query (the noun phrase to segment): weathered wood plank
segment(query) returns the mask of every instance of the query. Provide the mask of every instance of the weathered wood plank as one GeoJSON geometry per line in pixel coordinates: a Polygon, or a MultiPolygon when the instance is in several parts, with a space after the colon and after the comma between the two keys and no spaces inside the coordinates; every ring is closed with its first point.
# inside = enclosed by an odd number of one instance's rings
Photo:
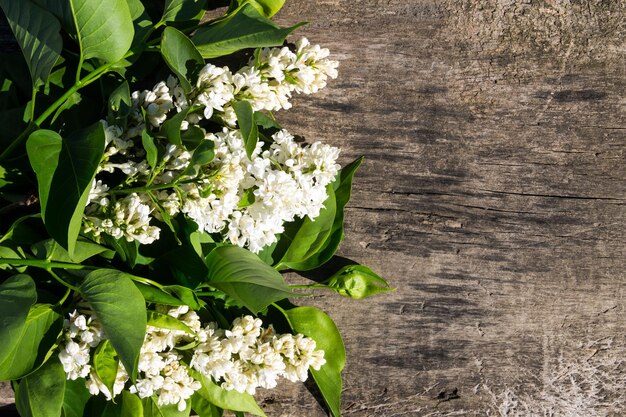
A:
{"type": "MultiPolygon", "coordinates": [[[[312,301],[330,312],[345,335],[349,361],[345,374],[344,414],[353,416],[542,415],[550,410],[556,415],[620,415],[626,412],[622,388],[626,380],[626,325],[624,321],[625,274],[626,150],[625,2],[474,2],[390,1],[304,1],[289,3],[279,17],[287,24],[304,18],[314,23],[302,31],[313,41],[329,47],[341,61],[340,77],[318,96],[297,99],[293,110],[278,115],[283,124],[311,140],[321,138],[344,148],[343,162],[365,153],[366,161],[356,180],[355,195],[347,216],[347,237],[340,254],[368,264],[391,280],[399,291],[360,303],[324,295],[312,301]]],[[[286,386],[284,390],[267,394],[271,416],[321,416],[325,413],[297,386],[286,386]]]]}

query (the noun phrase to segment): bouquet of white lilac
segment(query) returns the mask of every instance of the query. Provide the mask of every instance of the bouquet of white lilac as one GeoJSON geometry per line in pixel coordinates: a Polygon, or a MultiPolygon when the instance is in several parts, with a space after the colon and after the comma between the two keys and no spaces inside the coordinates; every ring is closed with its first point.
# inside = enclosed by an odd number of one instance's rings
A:
{"type": "Polygon", "coordinates": [[[0,6],[21,50],[1,59],[0,119],[3,123],[0,169],[0,380],[12,381],[19,413],[25,416],[221,416],[225,410],[265,416],[253,397],[258,389],[271,389],[312,376],[332,416],[340,416],[341,374],[345,360],[343,341],[332,319],[318,308],[294,305],[287,299],[307,295],[297,289],[328,289],[356,299],[391,290],[385,281],[365,266],[352,264],[308,285],[289,285],[280,271],[313,271],[332,259],[343,237],[344,209],[350,197],[352,178],[362,159],[340,168],[338,148],[318,142],[305,143],[278,124],[273,112],[290,108],[292,95],[315,93],[337,76],[338,63],[329,58],[329,51],[302,38],[288,45],[285,38],[300,25],[284,28],[270,20],[285,0],[233,0],[223,15],[206,21],[206,12],[217,8],[205,0],[114,0],[106,3],[99,0],[0,0],[0,6]]]}

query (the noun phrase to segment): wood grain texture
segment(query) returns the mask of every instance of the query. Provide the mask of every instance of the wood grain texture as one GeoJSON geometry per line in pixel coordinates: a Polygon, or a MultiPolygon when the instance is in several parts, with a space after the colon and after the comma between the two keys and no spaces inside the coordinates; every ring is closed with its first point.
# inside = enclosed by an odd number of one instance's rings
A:
{"type": "MultiPolygon", "coordinates": [[[[278,17],[286,25],[303,19],[314,23],[299,31],[313,42],[329,47],[340,63],[340,77],[319,95],[294,99],[294,109],[277,115],[285,126],[311,140],[320,139],[341,147],[344,164],[361,154],[367,157],[355,180],[354,196],[347,213],[347,238],[341,248],[341,255],[367,264],[388,278],[399,291],[359,302],[323,295],[311,301],[331,313],[344,335],[348,353],[343,402],[344,415],[359,417],[509,415],[625,415],[626,349],[625,297],[626,293],[626,170],[625,166],[626,134],[626,2],[525,1],[290,1],[278,17]]],[[[309,394],[295,385],[262,396],[271,417],[326,415],[309,394]]]]}
{"type": "MultiPolygon", "coordinates": [[[[623,0],[551,1],[291,0],[276,18],[285,25],[302,20],[313,22],[298,32],[329,48],[340,64],[340,77],[315,96],[295,98],[293,110],[277,114],[280,121],[294,133],[342,147],[342,164],[364,154],[366,159],[355,180],[354,196],[346,213],[347,235],[339,254],[368,265],[391,281],[397,292],[359,301],[324,294],[305,301],[323,308],[335,319],[345,338],[348,355],[343,396],[343,415],[358,417],[528,415],[590,416],[625,415],[626,359],[626,167],[626,4],[623,0]]],[[[327,415],[301,384],[283,384],[279,389],[257,395],[270,417],[318,417],[327,415]]]]}

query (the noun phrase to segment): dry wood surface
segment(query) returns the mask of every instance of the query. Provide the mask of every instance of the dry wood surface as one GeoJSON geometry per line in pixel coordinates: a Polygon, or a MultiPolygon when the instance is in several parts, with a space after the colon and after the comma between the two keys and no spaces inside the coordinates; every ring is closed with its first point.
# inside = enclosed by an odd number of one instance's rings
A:
{"type": "MultiPolygon", "coordinates": [[[[344,336],[348,355],[343,394],[344,417],[456,416],[626,416],[626,56],[626,2],[619,0],[486,1],[354,0],[290,0],[277,17],[281,24],[311,21],[298,32],[331,49],[340,66],[340,76],[318,95],[294,99],[294,109],[276,115],[286,128],[311,140],[322,140],[342,148],[342,164],[364,154],[366,159],[355,180],[352,200],[347,211],[347,237],[340,250],[341,256],[369,265],[399,289],[361,302],[323,293],[308,302],[324,309],[334,318],[344,336]]],[[[298,384],[283,384],[279,389],[260,393],[257,397],[270,417],[319,417],[327,415],[311,393],[298,384]]]]}

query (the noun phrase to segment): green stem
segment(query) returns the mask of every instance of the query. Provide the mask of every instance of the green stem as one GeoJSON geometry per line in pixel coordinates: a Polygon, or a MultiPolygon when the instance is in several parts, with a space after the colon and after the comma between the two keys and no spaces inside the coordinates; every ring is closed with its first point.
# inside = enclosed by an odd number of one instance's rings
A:
{"type": "Polygon", "coordinates": [[[30,116],[29,121],[32,122],[34,118],[35,112],[36,99],[37,89],[36,87],[33,87],[32,91],[31,102],[31,112],[30,116]]]}
{"type": "Polygon", "coordinates": [[[63,304],[67,299],[71,293],[72,291],[72,289],[70,288],[68,288],[61,300],[58,301],[56,305],[59,306],[63,304]]]}
{"type": "Polygon", "coordinates": [[[5,264],[20,266],[31,266],[44,269],[54,268],[71,269],[77,270],[84,269],[90,269],[95,268],[89,266],[78,264],[69,263],[63,262],[53,262],[45,260],[33,259],[20,259],[4,258],[0,258],[0,265],[5,264]]]}
{"type": "Polygon", "coordinates": [[[156,282],[149,279],[132,275],[130,275],[131,280],[159,288],[159,289],[164,290],[164,286],[156,282]]]}
{"type": "Polygon", "coordinates": [[[137,193],[153,191],[171,188],[179,184],[177,183],[169,183],[165,184],[160,184],[148,186],[129,188],[128,189],[112,190],[109,192],[112,194],[124,194],[137,193]]]}
{"type": "Polygon", "coordinates": [[[60,283],[69,289],[78,292],[80,292],[78,288],[70,284],[63,280],[60,276],[55,273],[49,268],[45,270],[54,278],[60,283]]]}

